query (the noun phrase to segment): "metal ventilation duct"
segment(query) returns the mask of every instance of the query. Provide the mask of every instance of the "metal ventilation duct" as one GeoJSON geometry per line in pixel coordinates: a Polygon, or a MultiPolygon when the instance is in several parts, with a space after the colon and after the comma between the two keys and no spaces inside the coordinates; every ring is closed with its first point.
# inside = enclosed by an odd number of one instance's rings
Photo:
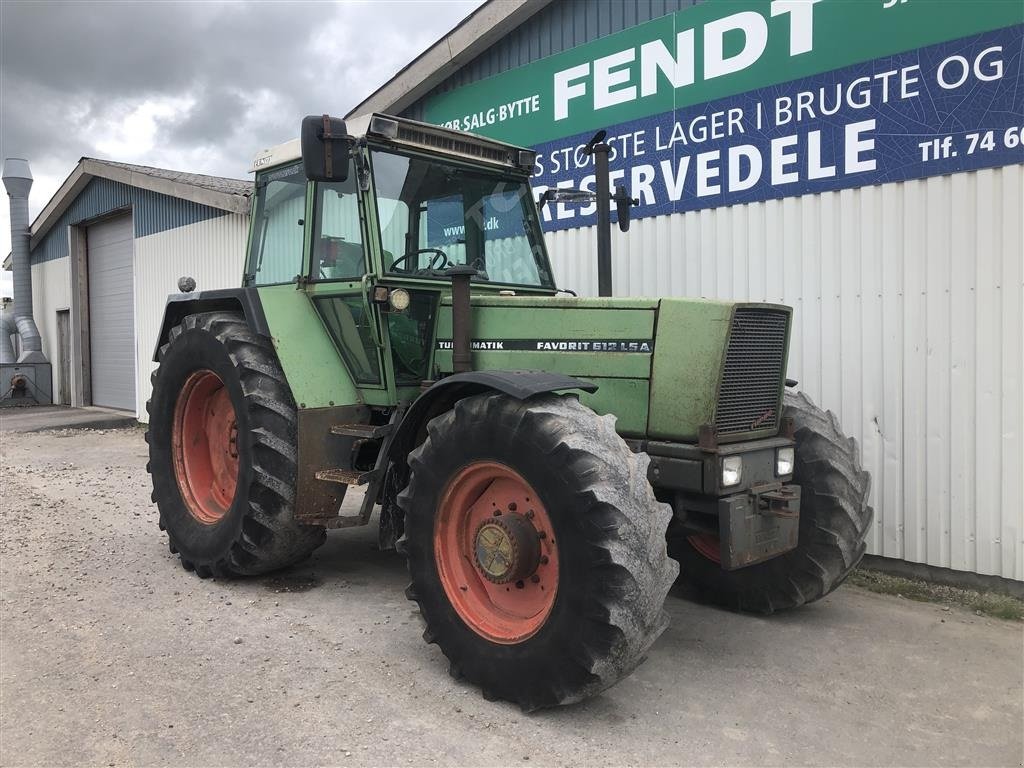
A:
{"type": "Polygon", "coordinates": [[[13,317],[13,305],[0,308],[0,364],[13,364],[17,360],[11,338],[16,332],[16,328],[13,317]]]}
{"type": "Polygon", "coordinates": [[[32,183],[32,177],[27,161],[20,159],[6,159],[3,166],[2,179],[10,199],[10,217],[14,287],[13,312],[4,311],[0,329],[5,338],[0,339],[0,407],[52,403],[52,373],[51,366],[42,352],[42,340],[33,318],[28,207],[28,196],[32,183]],[[21,355],[15,362],[8,343],[10,331],[15,330],[20,338],[21,355]],[[13,323],[8,318],[13,314],[13,323]]]}
{"type": "Polygon", "coordinates": [[[28,205],[28,197],[33,180],[27,161],[23,159],[9,158],[4,161],[2,179],[9,196],[14,288],[14,320],[21,342],[21,353],[18,363],[48,362],[42,351],[42,342],[40,334],[33,318],[33,305],[30,256],[30,235],[28,205]]]}

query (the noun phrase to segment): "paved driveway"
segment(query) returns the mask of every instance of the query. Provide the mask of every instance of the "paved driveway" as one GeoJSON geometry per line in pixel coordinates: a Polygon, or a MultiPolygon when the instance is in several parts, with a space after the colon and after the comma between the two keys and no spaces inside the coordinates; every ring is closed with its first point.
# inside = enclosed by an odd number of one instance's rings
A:
{"type": "Polygon", "coordinates": [[[422,642],[419,616],[404,598],[404,562],[395,554],[376,551],[374,529],[335,532],[309,563],[274,578],[225,582],[202,581],[180,569],[156,527],[140,430],[0,435],[3,470],[0,503],[0,764],[15,765],[597,765],[731,764],[882,765],[1021,765],[1022,757],[1022,626],[846,587],[816,605],[769,619],[730,614],[670,594],[671,625],[637,673],[599,697],[574,707],[526,715],[505,703],[484,701],[475,689],[451,679],[439,650],[422,642]]]}

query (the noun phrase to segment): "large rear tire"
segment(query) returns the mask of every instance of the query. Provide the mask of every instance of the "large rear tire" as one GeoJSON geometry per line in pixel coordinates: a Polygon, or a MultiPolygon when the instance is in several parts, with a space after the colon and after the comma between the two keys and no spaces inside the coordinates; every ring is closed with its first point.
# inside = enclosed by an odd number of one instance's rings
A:
{"type": "Polygon", "coordinates": [[[765,562],[731,571],[723,570],[718,559],[718,537],[670,537],[669,552],[680,561],[683,579],[695,586],[706,599],[736,610],[769,613],[810,603],[830,593],[843,583],[862,558],[866,548],[865,540],[873,518],[873,511],[868,502],[870,475],[861,469],[857,441],[844,435],[834,414],[820,409],[803,393],[793,394],[786,392],[784,415],[794,420],[796,429],[794,483],[801,485],[801,497],[798,545],[795,549],[765,562]]]}
{"type": "Polygon", "coordinates": [[[665,533],[672,510],[656,500],[646,478],[647,456],[633,453],[615,431],[614,416],[598,416],[572,396],[543,396],[525,402],[495,393],[466,398],[428,424],[426,441],[410,455],[411,478],[397,499],[405,512],[405,534],[399,546],[407,555],[411,581],[407,595],[418,603],[427,627],[423,638],[438,645],[449,659],[451,674],[481,686],[485,697],[510,700],[529,710],[578,701],[603,690],[631,672],[668,623],[662,604],[679,568],[666,554],[665,533]]]}
{"type": "Polygon", "coordinates": [[[261,574],[301,561],[325,540],[325,528],[298,524],[293,517],[297,457],[296,406],[275,353],[267,341],[253,332],[238,313],[216,312],[186,316],[181,324],[171,329],[168,342],[159,348],[159,366],[153,375],[153,395],[147,406],[150,418],[147,436],[150,458],[147,467],[153,482],[153,500],[159,508],[161,530],[167,530],[170,551],[179,555],[183,566],[202,577],[261,574]]]}

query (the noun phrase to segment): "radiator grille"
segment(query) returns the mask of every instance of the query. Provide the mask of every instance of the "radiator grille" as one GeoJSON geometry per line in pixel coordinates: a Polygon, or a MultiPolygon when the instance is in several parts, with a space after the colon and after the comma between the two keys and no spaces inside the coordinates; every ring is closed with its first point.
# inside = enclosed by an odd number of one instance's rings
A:
{"type": "Polygon", "coordinates": [[[716,411],[715,424],[720,435],[750,432],[778,428],[780,417],[780,401],[789,317],[787,312],[771,309],[746,307],[736,309],[726,352],[724,368],[716,411]]]}

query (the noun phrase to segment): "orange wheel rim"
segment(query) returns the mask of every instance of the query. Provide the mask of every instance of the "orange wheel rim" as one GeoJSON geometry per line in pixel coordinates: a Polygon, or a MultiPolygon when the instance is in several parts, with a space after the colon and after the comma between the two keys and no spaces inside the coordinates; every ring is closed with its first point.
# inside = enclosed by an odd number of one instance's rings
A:
{"type": "Polygon", "coordinates": [[[464,623],[482,637],[499,644],[519,644],[537,633],[550,615],[557,594],[559,575],[558,549],[550,516],[531,486],[518,472],[497,462],[475,462],[461,469],[446,485],[435,519],[434,540],[435,560],[441,583],[451,604],[464,623]]]}
{"type": "Polygon", "coordinates": [[[712,534],[695,534],[688,537],[688,541],[693,548],[701,555],[715,563],[721,564],[721,555],[720,550],[721,546],[719,537],[712,534]]]}
{"type": "Polygon", "coordinates": [[[177,483],[187,509],[194,518],[205,525],[219,522],[231,507],[237,487],[238,469],[237,420],[230,396],[221,379],[214,372],[203,369],[191,374],[180,391],[175,406],[172,430],[172,455],[177,483]]]}

